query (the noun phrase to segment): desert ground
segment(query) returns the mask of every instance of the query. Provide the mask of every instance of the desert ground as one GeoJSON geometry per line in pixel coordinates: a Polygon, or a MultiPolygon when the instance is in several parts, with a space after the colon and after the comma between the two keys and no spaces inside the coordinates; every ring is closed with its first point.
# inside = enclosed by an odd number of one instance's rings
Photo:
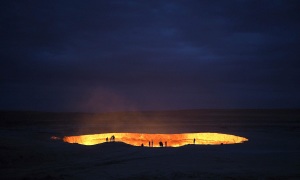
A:
{"type": "Polygon", "coordinates": [[[101,113],[103,114],[79,113],[16,112],[8,111],[0,111],[0,179],[300,179],[300,110],[183,110],[179,111],[101,113]],[[110,132],[170,133],[214,132],[231,134],[245,137],[250,140],[242,144],[222,145],[188,145],[176,148],[169,147],[165,148],[151,148],[131,146],[120,142],[111,142],[90,146],[66,143],[60,140],[52,140],[50,136],[65,137],[63,136],[103,133],[110,132]]]}

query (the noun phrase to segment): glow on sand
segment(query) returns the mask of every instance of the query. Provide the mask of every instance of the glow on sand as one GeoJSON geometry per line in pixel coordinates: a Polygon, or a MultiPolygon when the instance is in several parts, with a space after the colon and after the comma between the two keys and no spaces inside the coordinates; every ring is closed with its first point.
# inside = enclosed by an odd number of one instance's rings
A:
{"type": "Polygon", "coordinates": [[[233,135],[217,133],[193,133],[171,134],[155,134],[133,133],[104,133],[102,134],[83,135],[75,136],[65,136],[63,139],[64,142],[71,143],[77,143],[83,145],[93,145],[108,142],[109,142],[111,137],[114,136],[116,142],[123,142],[135,146],[142,146],[149,147],[149,142],[151,147],[160,147],[159,142],[163,142],[163,146],[172,147],[178,147],[189,144],[206,145],[211,145],[230,144],[241,143],[249,140],[245,138],[233,135]]]}

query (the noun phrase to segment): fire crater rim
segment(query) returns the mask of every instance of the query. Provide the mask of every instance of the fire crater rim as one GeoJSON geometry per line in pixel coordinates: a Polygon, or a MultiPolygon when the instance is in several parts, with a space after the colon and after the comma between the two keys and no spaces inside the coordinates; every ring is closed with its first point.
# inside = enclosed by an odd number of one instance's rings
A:
{"type": "Polygon", "coordinates": [[[250,140],[246,139],[248,138],[229,134],[210,132],[204,132],[200,133],[186,133],[168,134],[146,133],[107,133],[91,134],[71,136],[65,136],[61,138],[54,136],[51,137],[51,139],[56,140],[61,140],[67,143],[76,143],[82,145],[89,145],[87,146],[105,143],[116,142],[122,142],[133,146],[154,147],[179,147],[192,144],[193,145],[217,145],[234,144],[243,143],[250,140]]]}

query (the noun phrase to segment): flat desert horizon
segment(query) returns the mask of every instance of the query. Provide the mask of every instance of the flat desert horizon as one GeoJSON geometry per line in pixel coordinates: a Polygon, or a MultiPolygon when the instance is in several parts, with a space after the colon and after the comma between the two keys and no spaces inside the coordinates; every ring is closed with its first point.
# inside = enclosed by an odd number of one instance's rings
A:
{"type": "Polygon", "coordinates": [[[255,109],[223,110],[219,109],[205,110],[192,110],[162,111],[100,113],[64,113],[17,111],[0,111],[0,130],[1,138],[0,153],[1,179],[300,179],[300,135],[300,109],[255,109]],[[195,145],[191,144],[178,147],[149,148],[129,145],[119,141],[93,145],[89,146],[65,143],[61,140],[52,140],[52,136],[59,137],[106,133],[140,133],[163,134],[190,133],[206,133],[208,132],[229,134],[244,137],[249,140],[243,143],[223,145],[195,145]]]}

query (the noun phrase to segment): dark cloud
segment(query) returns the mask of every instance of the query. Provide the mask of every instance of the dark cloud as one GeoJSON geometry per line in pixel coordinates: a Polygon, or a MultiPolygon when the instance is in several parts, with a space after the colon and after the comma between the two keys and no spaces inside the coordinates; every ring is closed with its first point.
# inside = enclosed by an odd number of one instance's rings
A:
{"type": "Polygon", "coordinates": [[[292,0],[284,1],[193,1],[61,1],[21,1],[14,0],[1,3],[0,11],[1,33],[0,65],[1,85],[0,93],[3,100],[0,104],[1,109],[22,109],[67,111],[88,111],[156,109],[206,108],[246,108],[299,107],[299,75],[300,66],[298,61],[300,44],[300,15],[299,11],[300,3],[292,0]],[[109,108],[102,104],[109,104],[110,99],[115,103],[110,103],[109,108]]]}

